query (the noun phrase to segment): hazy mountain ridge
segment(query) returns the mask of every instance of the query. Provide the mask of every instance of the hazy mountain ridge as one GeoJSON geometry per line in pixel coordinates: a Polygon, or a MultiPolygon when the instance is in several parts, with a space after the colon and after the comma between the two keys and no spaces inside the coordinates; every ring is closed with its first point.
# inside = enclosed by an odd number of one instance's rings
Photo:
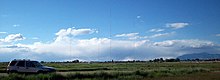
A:
{"type": "Polygon", "coordinates": [[[215,59],[220,59],[220,54],[212,54],[204,52],[202,53],[196,53],[186,54],[176,57],[179,58],[180,60],[184,60],[191,59],[189,60],[198,59],[202,60],[215,59]]]}

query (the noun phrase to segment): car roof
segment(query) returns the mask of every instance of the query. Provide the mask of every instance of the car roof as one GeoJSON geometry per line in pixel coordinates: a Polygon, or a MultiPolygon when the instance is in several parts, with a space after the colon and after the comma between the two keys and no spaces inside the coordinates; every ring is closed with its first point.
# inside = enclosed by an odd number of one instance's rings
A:
{"type": "Polygon", "coordinates": [[[15,59],[13,60],[11,61],[33,61],[35,60],[25,59],[15,59]]]}

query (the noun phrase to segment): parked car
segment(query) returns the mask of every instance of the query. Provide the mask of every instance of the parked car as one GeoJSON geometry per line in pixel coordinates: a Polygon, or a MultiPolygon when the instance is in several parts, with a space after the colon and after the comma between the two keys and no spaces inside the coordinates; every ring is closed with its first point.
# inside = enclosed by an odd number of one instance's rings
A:
{"type": "Polygon", "coordinates": [[[14,59],[16,60],[12,60],[9,64],[8,63],[7,70],[6,69],[7,73],[43,73],[54,72],[56,71],[55,68],[46,66],[44,66],[40,63],[38,61],[28,60],[22,60],[14,59]]]}

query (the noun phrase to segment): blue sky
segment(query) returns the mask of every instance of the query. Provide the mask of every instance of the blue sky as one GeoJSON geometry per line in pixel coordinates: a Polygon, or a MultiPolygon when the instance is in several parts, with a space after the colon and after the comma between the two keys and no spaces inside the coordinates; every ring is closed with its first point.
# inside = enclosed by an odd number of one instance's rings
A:
{"type": "Polygon", "coordinates": [[[0,60],[1,61],[7,61],[14,58],[29,58],[44,60],[48,59],[42,57],[40,54],[51,56],[52,55],[58,55],[47,60],[70,60],[74,59],[89,60],[109,60],[114,59],[118,60],[137,59],[145,60],[160,57],[169,58],[178,56],[183,54],[201,52],[219,53],[220,29],[219,30],[220,18],[220,0],[143,0],[71,0],[1,0],[0,3],[0,56],[9,56],[0,60]],[[54,49],[66,48],[70,48],[66,51],[54,52],[54,49]],[[157,49],[165,48],[164,50],[171,50],[165,54],[162,53],[163,49],[159,53],[157,49]],[[109,45],[111,45],[114,53],[110,53],[109,45]],[[11,56],[15,54],[22,54],[22,56],[11,56]],[[83,48],[88,48],[88,51],[84,52],[83,48]],[[64,56],[60,57],[61,54],[67,54],[64,56]],[[95,50],[90,48],[96,46],[95,50]],[[173,48],[178,46],[181,48],[173,48]],[[186,49],[181,47],[180,46],[186,47],[186,49]],[[192,43],[187,45],[186,43],[192,43]],[[190,50],[192,52],[186,52],[190,50]],[[171,51],[177,51],[174,53],[171,51]],[[27,55],[33,56],[29,57],[27,55]],[[88,45],[90,44],[95,46],[88,45]]]}

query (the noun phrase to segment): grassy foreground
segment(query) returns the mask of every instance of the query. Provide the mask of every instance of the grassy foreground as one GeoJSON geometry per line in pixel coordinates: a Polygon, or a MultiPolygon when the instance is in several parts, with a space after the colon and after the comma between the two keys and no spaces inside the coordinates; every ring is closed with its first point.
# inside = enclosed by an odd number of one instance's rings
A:
{"type": "Polygon", "coordinates": [[[210,80],[218,80],[220,79],[219,74],[220,76],[220,63],[218,62],[202,62],[198,63],[192,62],[185,62],[187,63],[181,62],[175,62],[171,63],[94,63],[90,64],[86,63],[45,63],[44,65],[56,67],[58,71],[59,72],[47,74],[37,74],[33,75],[17,74],[11,74],[7,76],[1,76],[0,74],[0,79],[3,80],[159,80],[210,80]]]}

